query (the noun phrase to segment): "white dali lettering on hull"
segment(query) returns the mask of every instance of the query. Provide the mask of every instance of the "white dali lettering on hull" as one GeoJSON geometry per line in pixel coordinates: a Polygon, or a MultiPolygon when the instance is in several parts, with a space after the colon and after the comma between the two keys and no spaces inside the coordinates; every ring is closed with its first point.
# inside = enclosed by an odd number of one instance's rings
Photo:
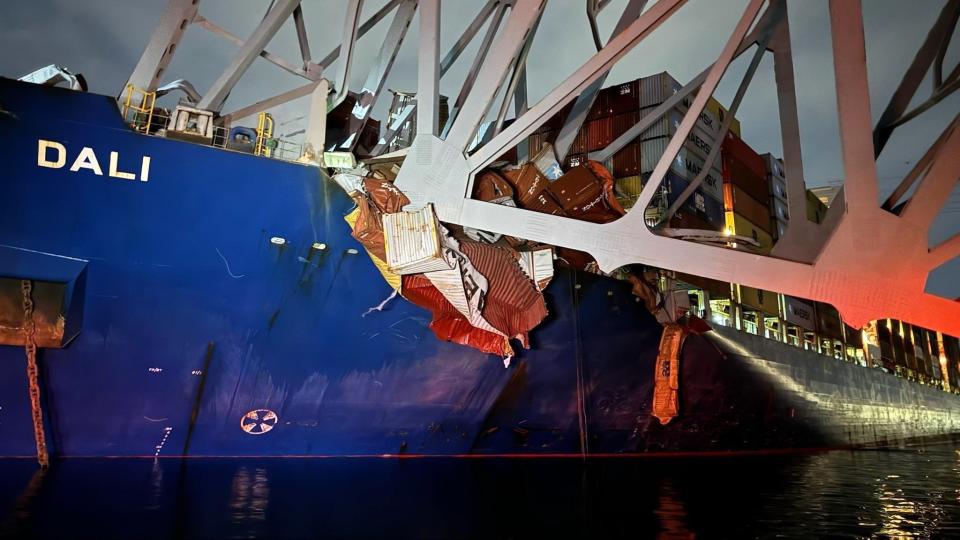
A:
{"type": "MultiPolygon", "coordinates": [[[[41,167],[57,169],[63,168],[66,164],[67,158],[67,151],[64,145],[58,142],[40,139],[38,143],[37,165],[41,167]]],[[[69,169],[72,172],[77,172],[82,169],[87,169],[99,176],[104,175],[95,153],[91,147],[83,147],[77,155],[69,169]]],[[[136,174],[131,172],[125,172],[118,169],[119,153],[111,150],[109,161],[108,176],[115,178],[127,180],[137,180],[136,174]]],[[[150,156],[143,156],[141,162],[139,180],[146,183],[149,178],[151,160],[150,156]]]]}

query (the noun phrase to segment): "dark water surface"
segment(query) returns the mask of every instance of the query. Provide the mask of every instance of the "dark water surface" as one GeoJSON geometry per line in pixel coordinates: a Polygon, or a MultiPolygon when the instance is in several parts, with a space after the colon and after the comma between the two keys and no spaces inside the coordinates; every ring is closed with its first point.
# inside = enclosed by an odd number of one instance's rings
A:
{"type": "Polygon", "coordinates": [[[928,444],[922,447],[876,451],[837,451],[812,454],[695,458],[599,459],[384,459],[108,460],[80,459],[61,461],[45,474],[37,474],[35,464],[25,460],[0,461],[0,537],[123,539],[184,538],[695,538],[947,538],[960,536],[960,445],[953,443],[928,444]]]}

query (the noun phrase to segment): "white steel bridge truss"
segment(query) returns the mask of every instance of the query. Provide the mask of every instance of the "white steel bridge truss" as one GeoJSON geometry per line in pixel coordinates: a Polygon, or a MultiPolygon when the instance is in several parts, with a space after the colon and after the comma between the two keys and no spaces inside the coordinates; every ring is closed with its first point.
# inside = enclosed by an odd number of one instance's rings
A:
{"type": "MultiPolygon", "coordinates": [[[[695,97],[640,196],[635,211],[609,224],[596,224],[469,199],[474,176],[514,145],[524,150],[527,136],[573,100],[577,100],[557,140],[558,154],[565,154],[612,65],[665,22],[688,0],[629,0],[610,40],[603,45],[596,30],[595,16],[610,0],[586,0],[598,51],[536,104],[527,105],[525,60],[547,0],[487,0],[459,40],[441,60],[439,52],[441,0],[391,0],[361,25],[362,0],[348,0],[341,45],[318,62],[312,60],[299,0],[274,0],[256,30],[244,41],[197,14],[198,0],[170,0],[168,9],[128,82],[146,90],[156,89],[188,23],[195,23],[240,45],[235,56],[197,106],[219,112],[233,87],[257,56],[309,81],[306,85],[224,115],[226,119],[243,117],[313,93],[308,143],[323,149],[324,115],[346,97],[355,41],[392,12],[393,20],[355,107],[349,130],[356,136],[368,119],[415,12],[419,11],[417,106],[404,111],[405,118],[415,114],[419,130],[395,181],[416,206],[432,201],[442,221],[589,252],[604,270],[637,263],[830,303],[838,309],[845,322],[857,328],[874,319],[893,318],[960,337],[960,302],[924,292],[929,272],[960,254],[960,231],[938,246],[928,246],[928,231],[960,177],[960,132],[957,115],[888,199],[880,204],[876,160],[893,130],[929,108],[960,87],[960,65],[944,75],[944,57],[960,13],[960,0],[948,0],[876,126],[871,118],[861,0],[828,0],[844,174],[843,187],[821,225],[805,220],[805,211],[796,211],[770,256],[667,237],[647,227],[643,214],[700,113],[733,60],[756,45],[755,53],[721,130],[726,132],[762,56],[773,53],[788,195],[792,205],[806,202],[786,0],[750,0],[714,63],[607,148],[589,155],[594,159],[607,159],[688,95],[695,97]],[[489,24],[443,134],[438,129],[438,82],[489,19],[489,24]],[[264,48],[289,16],[295,21],[302,59],[299,64],[281,59],[264,48]],[[477,130],[491,110],[498,110],[492,139],[472,149],[477,130]],[[932,69],[934,88],[928,100],[909,109],[921,81],[932,69]],[[502,128],[509,101],[514,102],[516,121],[502,128]],[[327,81],[326,69],[338,60],[336,73],[327,81]],[[335,89],[327,98],[328,83],[335,89]]],[[[672,214],[701,181],[717,156],[714,150],[700,174],[667,213],[672,214]]],[[[336,149],[351,150],[353,137],[336,149]]]]}

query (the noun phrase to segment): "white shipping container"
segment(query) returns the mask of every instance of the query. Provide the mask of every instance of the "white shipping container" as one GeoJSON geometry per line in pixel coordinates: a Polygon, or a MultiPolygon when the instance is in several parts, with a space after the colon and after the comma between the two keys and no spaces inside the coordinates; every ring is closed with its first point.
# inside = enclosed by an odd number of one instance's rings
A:
{"type": "Polygon", "coordinates": [[[783,164],[782,160],[775,157],[772,154],[768,153],[762,156],[765,161],[768,174],[781,179],[785,179],[783,164]]]}
{"type": "Polygon", "coordinates": [[[778,239],[783,237],[785,233],[787,225],[786,223],[778,220],[774,220],[776,231],[776,238],[778,239]]]}
{"type": "MultiPolygon", "coordinates": [[[[656,75],[646,77],[639,79],[640,99],[639,107],[641,110],[648,107],[654,107],[664,102],[684,86],[674,79],[666,72],[662,72],[656,75]]],[[[723,121],[729,113],[719,102],[711,98],[701,112],[700,122],[704,123],[706,129],[718,135],[723,121]]],[[[693,100],[693,96],[688,96],[678,104],[677,108],[681,114],[685,114],[693,100]]],[[[730,131],[741,137],[740,123],[735,117],[730,126],[730,131]]]]}
{"type": "Polygon", "coordinates": [[[790,218],[788,204],[776,197],[771,197],[772,204],[771,209],[774,218],[779,221],[789,221],[790,218]]]}
{"type": "Polygon", "coordinates": [[[432,204],[428,204],[418,211],[384,214],[382,218],[384,230],[386,261],[391,271],[402,275],[450,269],[451,265],[443,255],[440,227],[435,215],[432,204]]]}
{"type": "Polygon", "coordinates": [[[788,199],[786,182],[783,178],[779,178],[774,176],[770,176],[770,190],[772,195],[776,198],[786,203],[788,199]]]}
{"type": "MultiPolygon", "coordinates": [[[[683,119],[685,112],[675,108],[669,111],[657,120],[640,135],[640,140],[664,136],[674,133],[679,126],[683,119]]],[[[715,123],[715,119],[704,111],[698,118],[695,126],[701,129],[705,135],[708,135],[711,141],[716,141],[719,130],[719,126],[715,123]],[[717,129],[713,129],[715,125],[717,129]]],[[[641,110],[639,114],[640,118],[654,109],[649,108],[641,110]]]]}
{"type": "Polygon", "coordinates": [[[553,258],[553,250],[550,246],[530,251],[524,251],[517,253],[520,257],[519,263],[523,271],[531,280],[535,282],[540,290],[544,290],[552,279],[554,271],[553,258]]]}

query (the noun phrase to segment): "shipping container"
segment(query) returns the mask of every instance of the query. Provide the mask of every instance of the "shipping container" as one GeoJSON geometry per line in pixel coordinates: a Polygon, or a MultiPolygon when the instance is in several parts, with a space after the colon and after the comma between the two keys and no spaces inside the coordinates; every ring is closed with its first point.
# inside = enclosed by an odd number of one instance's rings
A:
{"type": "Polygon", "coordinates": [[[550,131],[538,132],[531,134],[528,140],[529,142],[529,154],[534,155],[546,144],[553,144],[558,133],[555,129],[550,131]]]}
{"type": "MultiPolygon", "coordinates": [[[[615,139],[621,136],[632,127],[638,123],[641,114],[637,111],[632,111],[623,113],[613,116],[613,138],[615,139]]],[[[639,138],[638,138],[631,142],[637,142],[639,138]]]]}
{"type": "Polygon", "coordinates": [[[882,365],[888,370],[892,371],[896,365],[896,356],[893,345],[893,331],[891,321],[885,319],[877,320],[877,333],[882,365]]]}
{"type": "MultiPolygon", "coordinates": [[[[681,84],[665,72],[640,79],[639,89],[640,93],[640,108],[654,107],[662,103],[682,88],[681,84]]],[[[729,115],[729,111],[725,108],[715,99],[711,97],[701,113],[702,118],[705,115],[709,117],[701,120],[710,124],[709,130],[718,135],[725,118],[729,115]]],[[[681,113],[685,114],[693,100],[693,96],[688,96],[678,104],[681,113]]],[[[740,122],[735,118],[731,123],[730,131],[740,137],[741,131],[740,122]]]]}
{"type": "Polygon", "coordinates": [[[614,185],[615,195],[624,197],[636,199],[639,195],[642,189],[643,182],[642,177],[637,175],[614,179],[614,185]]]}
{"type": "Polygon", "coordinates": [[[758,201],[734,184],[729,183],[725,183],[723,187],[724,189],[724,206],[727,211],[731,210],[741,215],[769,234],[772,233],[770,208],[767,205],[758,201]]]}
{"type": "Polygon", "coordinates": [[[806,212],[808,220],[817,223],[821,223],[826,215],[827,207],[818,197],[809,190],[806,193],[807,203],[806,212]]]}
{"type": "Polygon", "coordinates": [[[587,155],[583,153],[573,154],[575,153],[568,153],[567,157],[564,160],[564,170],[568,170],[583,164],[587,162],[587,155]]]}
{"type": "Polygon", "coordinates": [[[418,211],[389,213],[382,214],[386,257],[385,261],[392,272],[402,275],[449,269],[450,265],[443,255],[440,228],[432,204],[428,204],[418,211]]]}
{"type": "MultiPolygon", "coordinates": [[[[723,202],[706,194],[700,186],[687,199],[679,210],[693,212],[711,224],[719,228],[725,225],[723,202]]],[[[666,190],[668,204],[671,205],[675,202],[690,183],[688,179],[669,169],[660,187],[666,190]]],[[[644,183],[649,179],[649,174],[643,175],[644,183]]]]}
{"type": "Polygon", "coordinates": [[[782,160],[774,156],[770,153],[766,153],[761,156],[765,160],[767,174],[780,179],[785,179],[785,175],[782,160]]]}
{"type": "Polygon", "coordinates": [[[769,206],[773,219],[784,222],[789,221],[790,217],[789,211],[787,203],[776,197],[771,197],[769,200],[769,206]]]}
{"type": "Polygon", "coordinates": [[[784,317],[787,323],[797,326],[809,331],[815,331],[816,327],[815,307],[808,301],[796,298],[788,295],[784,295],[784,317]]]}
{"type": "Polygon", "coordinates": [[[787,223],[779,221],[780,220],[775,220],[773,224],[774,226],[774,238],[778,240],[784,236],[787,228],[787,223]]]}
{"type": "Polygon", "coordinates": [[[784,179],[771,176],[769,178],[769,186],[771,195],[785,202],[788,202],[788,195],[786,183],[784,179]]]}
{"type": "Polygon", "coordinates": [[[609,116],[607,117],[594,119],[585,123],[581,131],[584,149],[579,152],[591,152],[600,150],[606,147],[613,141],[614,133],[613,125],[614,123],[614,117],[609,116]]]}
{"type": "Polygon", "coordinates": [[[725,151],[722,157],[722,172],[725,183],[731,183],[736,185],[749,194],[750,196],[759,201],[766,201],[770,195],[770,186],[768,181],[766,175],[758,176],[748,167],[740,161],[725,151]]]}
{"type": "Polygon", "coordinates": [[[641,150],[640,152],[641,143],[636,141],[627,145],[615,154],[613,156],[611,160],[611,172],[615,178],[628,176],[639,175],[641,172],[641,150]]]}
{"type": "MultiPolygon", "coordinates": [[[[706,156],[701,148],[691,143],[690,138],[697,137],[697,133],[691,133],[688,139],[674,158],[671,164],[671,170],[680,175],[692,180],[702,169],[706,156]]],[[[668,136],[642,141],[640,148],[640,172],[646,174],[653,171],[666,149],[670,140],[668,136]]],[[[706,191],[719,200],[723,199],[722,184],[723,172],[718,168],[713,168],[708,174],[703,183],[706,191]]]]}
{"type": "Polygon", "coordinates": [[[587,121],[599,118],[602,118],[612,116],[612,111],[609,102],[609,93],[603,92],[602,90],[597,92],[592,106],[586,118],[587,121]]]}
{"type": "Polygon", "coordinates": [[[777,293],[740,285],[739,290],[740,303],[748,308],[759,311],[767,315],[774,316],[779,316],[779,302],[777,293]]]}
{"type": "Polygon", "coordinates": [[[942,347],[941,351],[946,361],[950,385],[952,389],[960,388],[960,338],[946,335],[938,334],[938,339],[942,341],[942,347]]]}
{"type": "Polygon", "coordinates": [[[613,115],[620,114],[626,112],[635,111],[639,109],[639,80],[634,80],[614,85],[603,90],[606,94],[606,103],[613,115]]]}
{"type": "Polygon", "coordinates": [[[765,160],[750,147],[743,139],[732,134],[728,134],[723,142],[723,150],[725,155],[740,162],[745,166],[756,176],[765,179],[767,175],[767,166],[765,160]]]}
{"type": "Polygon", "coordinates": [[[568,154],[581,154],[586,152],[586,131],[583,126],[580,131],[578,131],[574,137],[568,150],[568,154]]]}
{"type": "MultiPolygon", "coordinates": [[[[722,200],[723,196],[723,183],[722,172],[718,166],[720,159],[718,158],[716,164],[707,174],[701,184],[705,192],[714,196],[718,199],[722,200]]],[[[682,159],[686,175],[691,181],[698,176],[705,166],[705,160],[696,152],[683,150],[679,155],[677,159],[682,159]]]]}
{"type": "MultiPolygon", "coordinates": [[[[644,140],[657,137],[670,136],[675,133],[683,119],[684,112],[676,108],[669,111],[651,124],[648,128],[641,133],[640,138],[644,140]]],[[[703,113],[698,119],[694,126],[700,129],[701,133],[701,137],[707,141],[711,147],[716,144],[718,134],[713,128],[713,120],[703,113]]],[[[639,112],[639,117],[642,118],[647,114],[653,110],[653,108],[647,108],[639,112]]]]}
{"type": "MultiPolygon", "coordinates": [[[[676,229],[696,229],[713,231],[718,232],[722,232],[723,228],[722,224],[712,223],[698,216],[696,212],[689,212],[683,209],[672,216],[669,222],[669,226],[676,229]]],[[[726,291],[729,295],[729,290],[726,291]]]]}
{"type": "Polygon", "coordinates": [[[753,238],[759,245],[760,252],[769,252],[773,246],[773,239],[771,235],[763,229],[759,227],[740,214],[735,212],[727,211],[725,214],[725,227],[733,234],[753,238]]]}
{"type": "Polygon", "coordinates": [[[843,326],[840,316],[837,310],[831,305],[819,302],[815,302],[815,309],[817,316],[817,334],[822,338],[827,338],[841,341],[844,339],[843,326]]]}

